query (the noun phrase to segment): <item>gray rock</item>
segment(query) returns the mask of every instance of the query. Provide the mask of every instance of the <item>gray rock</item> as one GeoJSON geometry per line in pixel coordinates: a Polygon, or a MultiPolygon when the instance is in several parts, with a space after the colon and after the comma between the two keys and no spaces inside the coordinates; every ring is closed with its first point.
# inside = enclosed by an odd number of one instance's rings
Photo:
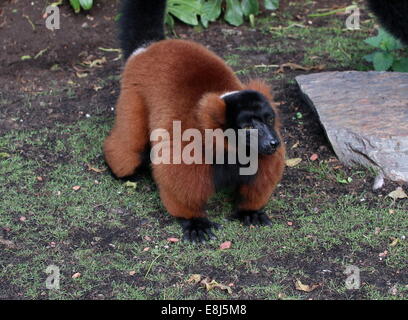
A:
{"type": "Polygon", "coordinates": [[[346,164],[351,165],[356,163],[380,169],[381,173],[392,180],[408,182],[408,73],[384,72],[364,72],[349,71],[345,72],[328,72],[299,76],[296,79],[307,103],[316,111],[336,154],[340,160],[346,164]]]}

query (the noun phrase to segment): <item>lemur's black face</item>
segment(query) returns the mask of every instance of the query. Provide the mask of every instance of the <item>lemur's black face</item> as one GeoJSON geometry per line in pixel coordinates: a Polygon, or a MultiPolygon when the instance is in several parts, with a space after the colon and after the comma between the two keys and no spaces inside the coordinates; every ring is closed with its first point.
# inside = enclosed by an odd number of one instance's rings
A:
{"type": "Polygon", "coordinates": [[[270,155],[277,149],[280,144],[280,140],[275,129],[276,116],[271,106],[266,97],[256,91],[250,90],[244,90],[231,94],[227,95],[223,98],[227,106],[227,112],[226,116],[227,122],[227,127],[235,130],[242,129],[248,130],[247,136],[247,145],[249,146],[251,140],[250,137],[250,129],[257,129],[258,137],[258,154],[270,155]]]}

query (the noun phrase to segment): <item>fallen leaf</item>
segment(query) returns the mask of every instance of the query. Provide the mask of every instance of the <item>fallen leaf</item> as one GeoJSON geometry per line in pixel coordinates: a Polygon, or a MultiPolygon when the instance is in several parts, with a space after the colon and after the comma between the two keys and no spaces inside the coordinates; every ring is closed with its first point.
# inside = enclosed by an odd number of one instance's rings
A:
{"type": "Polygon", "coordinates": [[[132,276],[136,274],[136,271],[133,271],[133,270],[129,272],[129,275],[132,276]]]}
{"type": "Polygon", "coordinates": [[[300,143],[298,140],[291,148],[292,149],[294,149],[298,147],[300,143]]]}
{"type": "Polygon", "coordinates": [[[227,241],[223,243],[220,245],[220,248],[221,250],[230,249],[232,245],[232,242],[231,241],[227,241]]]}
{"type": "Polygon", "coordinates": [[[72,279],[76,279],[80,277],[81,275],[82,274],[78,272],[72,275],[72,279]]]}
{"type": "Polygon", "coordinates": [[[4,238],[0,237],[0,245],[3,245],[10,249],[15,249],[16,247],[16,246],[12,241],[3,239],[4,238]]]}
{"type": "Polygon", "coordinates": [[[77,191],[81,189],[81,186],[80,186],[76,185],[78,186],[74,186],[71,188],[75,191],[77,191]]]}
{"type": "Polygon", "coordinates": [[[188,280],[186,281],[189,283],[193,283],[195,284],[200,282],[202,277],[201,276],[200,274],[192,274],[188,280]]]}
{"type": "Polygon", "coordinates": [[[87,60],[88,61],[83,61],[83,64],[87,65],[90,68],[99,67],[108,61],[106,59],[104,56],[103,58],[97,59],[91,61],[87,60]]]}
{"type": "Polygon", "coordinates": [[[398,238],[394,238],[390,244],[391,247],[394,247],[398,244],[399,240],[398,238]]]}
{"type": "Polygon", "coordinates": [[[350,177],[346,178],[348,179],[340,179],[342,178],[337,179],[337,182],[344,184],[347,184],[352,182],[354,180],[350,177]]]}
{"type": "Polygon", "coordinates": [[[107,48],[99,47],[98,49],[105,52],[119,52],[120,54],[121,50],[122,49],[111,48],[107,48]]]}
{"type": "Polygon", "coordinates": [[[149,251],[150,249],[150,247],[146,247],[142,250],[145,252],[149,251]]]}
{"type": "Polygon", "coordinates": [[[37,181],[43,182],[41,181],[43,181],[43,177],[39,176],[37,177],[37,181]]]}
{"type": "Polygon", "coordinates": [[[387,195],[387,197],[391,197],[394,201],[398,199],[403,199],[408,198],[408,196],[401,187],[398,187],[397,189],[391,192],[387,195]]]}
{"type": "Polygon", "coordinates": [[[293,224],[294,223],[290,221],[288,222],[287,223],[288,226],[292,226],[293,224]]]}
{"type": "Polygon", "coordinates": [[[99,47],[98,49],[105,52],[115,52],[119,53],[117,57],[114,59],[112,60],[115,61],[120,60],[122,57],[122,50],[120,49],[111,48],[107,48],[99,47]]]}
{"type": "Polygon", "coordinates": [[[167,238],[167,241],[172,243],[179,242],[179,239],[178,238],[170,237],[171,238],[167,238]]]}
{"type": "Polygon", "coordinates": [[[306,285],[304,284],[299,280],[297,280],[295,284],[296,291],[297,290],[306,292],[310,292],[314,290],[319,287],[320,287],[321,284],[306,285]]]}
{"type": "Polygon", "coordinates": [[[135,182],[127,181],[124,183],[125,187],[127,187],[131,188],[136,189],[137,183],[135,182]]]}
{"type": "Polygon", "coordinates": [[[200,283],[204,285],[207,291],[213,290],[214,288],[218,288],[222,290],[226,290],[229,294],[232,294],[232,290],[230,287],[223,284],[218,283],[217,281],[213,280],[211,282],[209,281],[210,279],[208,278],[203,279],[200,283]]]}
{"type": "Polygon", "coordinates": [[[76,76],[79,78],[84,78],[88,76],[88,73],[82,72],[84,73],[78,72],[76,72],[76,76]]]}
{"type": "Polygon", "coordinates": [[[89,164],[87,164],[88,169],[89,171],[93,171],[97,173],[101,173],[106,171],[106,168],[101,169],[94,167],[89,164]]]}
{"type": "Polygon", "coordinates": [[[19,219],[19,221],[24,222],[28,219],[24,216],[21,216],[19,219]]]}
{"type": "Polygon", "coordinates": [[[56,1],[50,4],[50,6],[57,6],[61,5],[63,1],[61,0],[57,0],[59,1],[56,1]]]}
{"type": "Polygon", "coordinates": [[[48,47],[38,52],[34,57],[34,59],[38,59],[40,57],[47,51],[48,51],[49,48],[48,47]]]}
{"type": "Polygon", "coordinates": [[[295,158],[291,159],[287,159],[285,162],[288,167],[294,167],[298,165],[303,160],[300,158],[295,158]]]}
{"type": "Polygon", "coordinates": [[[55,64],[51,66],[50,70],[52,71],[56,71],[60,70],[60,66],[57,64],[55,64]]]}
{"type": "Polygon", "coordinates": [[[283,73],[285,70],[285,68],[289,68],[292,70],[297,70],[308,71],[315,70],[320,71],[324,69],[325,69],[326,66],[324,65],[320,65],[309,67],[305,67],[298,64],[292,63],[288,62],[290,63],[287,63],[281,64],[279,68],[275,73],[283,73]]]}
{"type": "Polygon", "coordinates": [[[386,257],[388,254],[388,250],[384,250],[386,251],[379,253],[379,257],[386,257]]]}
{"type": "Polygon", "coordinates": [[[316,161],[318,158],[319,157],[318,154],[313,154],[312,156],[311,154],[310,160],[312,161],[316,161]]]}

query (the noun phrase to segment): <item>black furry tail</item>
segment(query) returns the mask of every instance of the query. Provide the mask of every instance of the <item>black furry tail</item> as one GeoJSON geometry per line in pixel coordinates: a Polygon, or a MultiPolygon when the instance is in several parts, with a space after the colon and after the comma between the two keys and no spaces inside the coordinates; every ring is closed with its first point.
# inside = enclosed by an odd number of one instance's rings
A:
{"type": "Polygon", "coordinates": [[[380,22],[384,27],[386,29],[396,37],[403,41],[408,46],[408,0],[368,0],[368,4],[370,8],[378,18],[380,22]]]}
{"type": "Polygon", "coordinates": [[[164,17],[166,6],[166,0],[122,0],[121,15],[119,23],[120,32],[119,37],[125,60],[131,55],[133,51],[151,42],[158,41],[164,39],[164,17]]]}

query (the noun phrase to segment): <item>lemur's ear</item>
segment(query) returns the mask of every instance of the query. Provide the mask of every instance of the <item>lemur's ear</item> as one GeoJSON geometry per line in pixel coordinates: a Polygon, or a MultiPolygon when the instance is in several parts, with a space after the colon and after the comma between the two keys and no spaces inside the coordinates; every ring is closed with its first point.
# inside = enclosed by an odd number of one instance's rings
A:
{"type": "Polygon", "coordinates": [[[214,93],[210,93],[203,96],[199,102],[199,105],[197,109],[197,118],[201,121],[202,128],[209,129],[214,129],[221,128],[225,125],[226,119],[226,105],[224,100],[218,95],[214,93]]]}
{"type": "Polygon", "coordinates": [[[272,108],[274,110],[277,121],[276,120],[275,128],[278,132],[280,130],[281,124],[279,114],[278,105],[273,99],[272,91],[270,86],[265,82],[263,80],[255,79],[254,80],[250,80],[246,86],[246,89],[255,90],[259,92],[265,96],[269,101],[272,108]]]}
{"type": "Polygon", "coordinates": [[[278,105],[273,99],[272,90],[270,86],[265,82],[263,80],[257,79],[252,79],[254,80],[250,80],[246,86],[246,89],[253,90],[257,91],[264,95],[269,101],[275,113],[278,113],[278,108],[277,110],[278,105]]]}
{"type": "Polygon", "coordinates": [[[263,81],[258,79],[254,79],[249,81],[247,85],[246,83],[245,89],[258,91],[259,92],[265,96],[268,100],[273,100],[273,97],[271,92],[271,88],[267,83],[263,81]]]}

